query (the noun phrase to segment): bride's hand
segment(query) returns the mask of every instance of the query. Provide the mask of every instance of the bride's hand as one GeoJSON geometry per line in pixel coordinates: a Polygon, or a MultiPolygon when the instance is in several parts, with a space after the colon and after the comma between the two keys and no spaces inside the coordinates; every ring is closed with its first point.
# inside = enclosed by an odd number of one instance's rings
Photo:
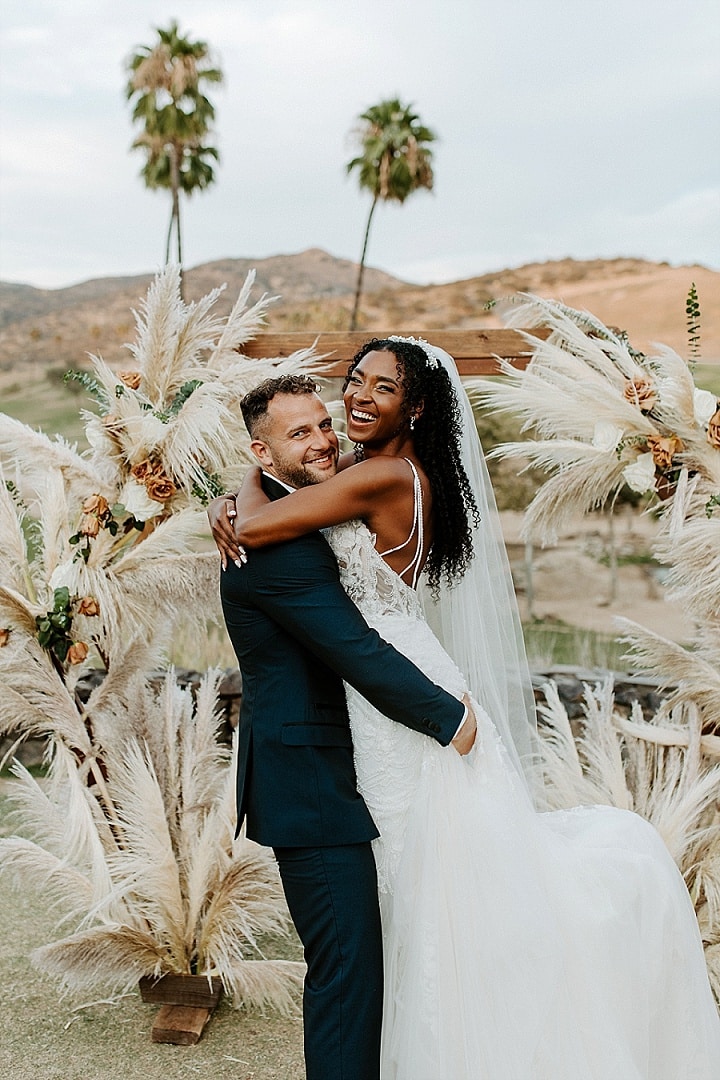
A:
{"type": "Polygon", "coordinates": [[[239,567],[246,559],[245,551],[239,546],[234,533],[234,524],[236,513],[235,497],[229,493],[218,497],[211,501],[207,508],[208,517],[214,540],[220,552],[223,570],[227,568],[228,561],[234,561],[239,567]]]}
{"type": "Polygon", "coordinates": [[[477,731],[477,721],[474,713],[469,695],[465,694],[462,699],[468,710],[465,720],[453,739],[451,744],[461,756],[468,754],[474,745],[477,731]]]}

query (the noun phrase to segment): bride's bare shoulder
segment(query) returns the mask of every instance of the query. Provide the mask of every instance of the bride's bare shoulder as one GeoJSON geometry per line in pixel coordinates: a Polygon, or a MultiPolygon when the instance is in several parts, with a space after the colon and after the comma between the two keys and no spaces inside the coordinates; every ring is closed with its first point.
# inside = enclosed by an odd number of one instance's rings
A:
{"type": "Polygon", "coordinates": [[[392,455],[378,455],[357,462],[351,454],[345,454],[338,462],[338,471],[345,471],[349,468],[353,468],[353,475],[357,478],[363,478],[368,481],[373,480],[382,480],[412,483],[412,473],[406,458],[392,455]]]}

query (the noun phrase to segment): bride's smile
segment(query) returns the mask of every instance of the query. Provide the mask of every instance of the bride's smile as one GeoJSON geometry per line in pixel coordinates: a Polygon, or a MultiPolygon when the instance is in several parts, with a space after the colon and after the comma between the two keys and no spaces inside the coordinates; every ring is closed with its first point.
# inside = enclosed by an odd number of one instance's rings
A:
{"type": "MultiPolygon", "coordinates": [[[[365,444],[367,450],[374,446],[401,435],[407,437],[409,433],[409,411],[406,404],[405,390],[396,357],[388,351],[375,350],[367,353],[349,375],[344,393],[344,401],[347,417],[347,434],[352,441],[365,444]]],[[[395,454],[399,451],[394,445],[389,452],[395,454]]],[[[387,453],[388,449],[384,448],[382,452],[387,453]]]]}

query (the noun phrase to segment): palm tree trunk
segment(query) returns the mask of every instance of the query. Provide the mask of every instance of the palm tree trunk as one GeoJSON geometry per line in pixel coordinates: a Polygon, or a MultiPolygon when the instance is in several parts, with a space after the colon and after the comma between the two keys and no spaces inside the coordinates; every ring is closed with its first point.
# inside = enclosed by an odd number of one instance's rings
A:
{"type": "Polygon", "coordinates": [[[183,300],[182,248],[179,193],[180,182],[179,167],[179,151],[177,146],[173,146],[171,153],[171,175],[172,197],[172,219],[175,224],[177,251],[177,260],[180,271],[180,295],[183,300]]]}
{"type": "Polygon", "coordinates": [[[175,218],[174,209],[174,205],[171,204],[171,213],[169,221],[166,240],[165,261],[165,265],[167,266],[170,260],[170,252],[173,227],[175,218]]]}
{"type": "Polygon", "coordinates": [[[350,330],[354,331],[356,327],[363,281],[366,254],[370,230],[373,214],[379,197],[377,192],[374,196],[367,221],[361,258],[359,268],[353,309],[350,326],[350,330]]]}

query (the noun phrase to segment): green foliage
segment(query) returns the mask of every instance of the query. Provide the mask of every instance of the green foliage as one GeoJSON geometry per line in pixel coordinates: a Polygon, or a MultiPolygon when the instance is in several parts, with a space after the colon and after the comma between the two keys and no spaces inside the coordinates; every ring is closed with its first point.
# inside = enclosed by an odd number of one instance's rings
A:
{"type": "Polygon", "coordinates": [[[192,496],[199,501],[201,505],[207,506],[210,501],[223,493],[225,489],[220,476],[216,473],[212,473],[202,470],[204,479],[202,484],[197,482],[193,483],[191,490],[192,496]]]}
{"type": "Polygon", "coordinates": [[[166,410],[153,410],[155,415],[166,424],[178,414],[185,403],[196,389],[203,384],[202,380],[194,379],[186,382],[181,386],[177,394],[166,410]]]}
{"type": "Polygon", "coordinates": [[[68,587],[54,589],[53,608],[45,614],[36,618],[39,644],[55,656],[61,664],[65,662],[69,648],[72,644],[70,633],[72,626],[72,606],[68,587]]]}
{"type": "Polygon", "coordinates": [[[63,381],[66,386],[70,387],[77,384],[88,392],[98,402],[103,416],[109,412],[109,401],[104,388],[87,372],[70,369],[66,371],[63,377],[63,381]]]}
{"type": "Polygon", "coordinates": [[[358,133],[362,152],[346,165],[347,173],[357,170],[360,188],[371,191],[374,198],[402,203],[411,193],[420,188],[433,189],[432,152],[427,145],[436,139],[434,132],[423,124],[410,105],[404,105],[397,98],[381,102],[365,111],[359,118],[362,123],[358,133]]]}
{"type": "Polygon", "coordinates": [[[688,348],[691,360],[697,360],[700,356],[700,325],[701,313],[699,301],[695,283],[693,281],[686,297],[686,310],[688,341],[688,348]]]}

